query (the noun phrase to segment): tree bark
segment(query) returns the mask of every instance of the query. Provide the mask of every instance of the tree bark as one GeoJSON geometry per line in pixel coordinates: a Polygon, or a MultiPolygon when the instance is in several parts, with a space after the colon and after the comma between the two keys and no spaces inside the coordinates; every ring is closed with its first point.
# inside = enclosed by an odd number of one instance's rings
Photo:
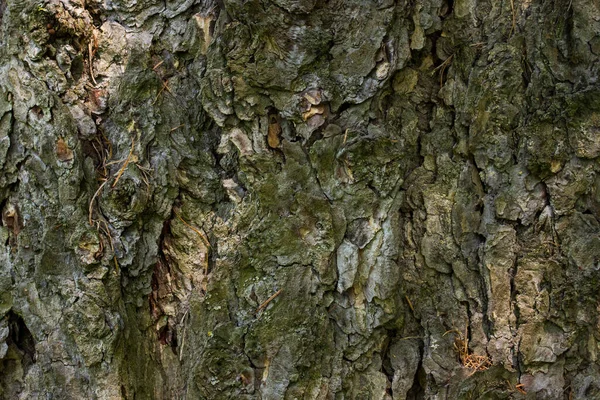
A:
{"type": "Polygon", "coordinates": [[[600,399],[600,291],[600,87],[600,7],[596,0],[346,0],[0,0],[0,318],[0,399],[600,399]]]}

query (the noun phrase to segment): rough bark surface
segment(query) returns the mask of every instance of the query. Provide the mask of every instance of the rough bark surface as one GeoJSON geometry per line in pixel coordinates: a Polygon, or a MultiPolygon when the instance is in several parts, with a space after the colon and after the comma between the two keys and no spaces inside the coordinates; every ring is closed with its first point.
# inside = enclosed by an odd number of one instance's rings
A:
{"type": "Polygon", "coordinates": [[[249,0],[0,0],[0,399],[600,399],[600,221],[600,4],[594,0],[249,0]]]}

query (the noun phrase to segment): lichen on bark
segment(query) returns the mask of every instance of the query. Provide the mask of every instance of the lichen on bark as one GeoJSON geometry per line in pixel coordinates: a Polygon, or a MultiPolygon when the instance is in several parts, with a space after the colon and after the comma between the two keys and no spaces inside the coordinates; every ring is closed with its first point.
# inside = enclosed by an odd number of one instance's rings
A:
{"type": "Polygon", "coordinates": [[[598,297],[599,240],[600,70],[600,9],[594,0],[545,1],[437,0],[432,1],[204,0],[70,0],[0,1],[0,372],[0,398],[197,399],[586,399],[600,397],[598,297]]]}

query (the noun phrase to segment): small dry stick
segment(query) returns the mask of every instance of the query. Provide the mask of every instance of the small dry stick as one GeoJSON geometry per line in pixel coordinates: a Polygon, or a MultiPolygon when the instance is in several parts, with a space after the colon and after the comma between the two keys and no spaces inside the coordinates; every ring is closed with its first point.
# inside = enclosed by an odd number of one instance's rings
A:
{"type": "Polygon", "coordinates": [[[103,232],[109,240],[110,247],[114,254],[114,249],[112,241],[113,241],[112,235],[110,233],[109,227],[107,222],[104,220],[101,220],[97,221],[97,230],[103,232]]]}
{"type": "Polygon", "coordinates": [[[153,68],[154,71],[161,65],[164,63],[164,60],[162,60],[156,64],[153,68]]]}
{"type": "Polygon", "coordinates": [[[96,198],[99,194],[108,180],[104,180],[104,181],[97,190],[90,201],[88,210],[89,212],[89,217],[88,219],[90,226],[94,226],[92,217],[93,211],[93,205],[96,198]]]}
{"type": "Polygon", "coordinates": [[[185,221],[174,209],[173,211],[178,218],[188,227],[198,234],[201,238],[206,247],[209,248],[211,247],[209,242],[205,234],[201,232],[201,231],[185,221]]]}
{"type": "Polygon", "coordinates": [[[115,266],[115,272],[118,273],[119,271],[119,266],[115,251],[113,244],[113,240],[108,224],[105,220],[99,220],[101,221],[97,221],[97,230],[104,233],[108,239],[109,244],[112,252],[113,252],[113,259],[115,266]],[[103,224],[104,226],[101,225],[103,224]]]}
{"type": "Polygon", "coordinates": [[[122,162],[126,161],[126,158],[123,159],[115,160],[105,163],[105,166],[110,166],[116,164],[122,163],[122,162]]]}
{"type": "Polygon", "coordinates": [[[409,296],[405,296],[406,299],[409,306],[413,313],[414,315],[415,311],[414,308],[412,304],[412,303],[408,297],[409,296]]]}
{"type": "Polygon", "coordinates": [[[182,333],[182,339],[181,344],[179,357],[179,361],[181,362],[183,357],[183,351],[185,343],[185,328],[184,326],[182,333]]]}
{"type": "Polygon", "coordinates": [[[97,86],[97,83],[94,77],[93,68],[92,63],[93,65],[93,56],[92,43],[91,40],[88,44],[89,65],[90,75],[90,76],[94,84],[94,86],[97,86]]]}
{"type": "Polygon", "coordinates": [[[118,172],[116,176],[116,178],[114,182],[111,186],[113,188],[116,186],[120,178],[124,172],[128,165],[132,157],[135,143],[135,138],[132,138],[132,142],[131,146],[130,151],[122,166],[118,172]]]}
{"type": "Polygon", "coordinates": [[[472,369],[472,370],[467,376],[467,377],[471,377],[472,376],[477,372],[480,371],[476,368],[478,367],[466,367],[472,369]]]}
{"type": "Polygon", "coordinates": [[[510,0],[511,9],[512,13],[512,24],[511,29],[509,33],[509,38],[511,37],[513,32],[514,32],[516,25],[516,16],[515,11],[514,0],[510,0]]]}
{"type": "Polygon", "coordinates": [[[256,309],[255,314],[259,313],[262,310],[273,300],[282,293],[282,289],[280,289],[271,296],[256,309]]]}
{"type": "Polygon", "coordinates": [[[141,177],[144,182],[146,185],[149,194],[149,192],[150,186],[148,178],[149,177],[149,173],[152,172],[152,169],[143,166],[138,163],[135,163],[136,167],[137,166],[141,173],[141,177]]]}
{"type": "Polygon", "coordinates": [[[185,329],[185,324],[184,326],[183,323],[188,314],[189,310],[188,308],[181,319],[180,324],[181,325],[183,325],[182,328],[182,340],[180,350],[179,359],[180,363],[182,361],[184,345],[185,345],[185,334],[186,330],[185,329]]]}
{"type": "Polygon", "coordinates": [[[171,129],[170,132],[174,132],[174,131],[179,129],[185,125],[183,124],[180,125],[171,129]]]}
{"type": "Polygon", "coordinates": [[[448,68],[454,56],[454,54],[452,54],[437,67],[433,70],[432,74],[433,74],[439,70],[440,70],[440,87],[443,86],[443,78],[445,70],[448,68]]]}
{"type": "Polygon", "coordinates": [[[449,330],[444,333],[443,336],[445,336],[450,333],[457,333],[459,336],[462,335],[458,330],[454,329],[450,330],[449,330]]]}
{"type": "Polygon", "coordinates": [[[107,158],[110,159],[112,158],[113,154],[112,144],[108,139],[102,130],[101,132],[100,130],[101,138],[103,139],[106,144],[108,148],[108,154],[107,158]]]}
{"type": "Polygon", "coordinates": [[[464,343],[464,354],[467,355],[468,355],[468,321],[465,325],[464,343]]]}
{"type": "Polygon", "coordinates": [[[351,181],[354,181],[354,178],[351,170],[349,166],[349,162],[348,159],[344,159],[345,169],[346,174],[347,174],[351,181]]]}
{"type": "Polygon", "coordinates": [[[185,312],[181,319],[179,324],[182,325],[189,312],[189,307],[185,312]]]}
{"type": "Polygon", "coordinates": [[[398,340],[404,340],[421,339],[422,341],[423,337],[420,336],[406,336],[408,337],[403,337],[398,340]]]}
{"type": "Polygon", "coordinates": [[[168,78],[166,81],[162,81],[162,87],[159,91],[155,100],[153,103],[154,104],[157,102],[160,96],[163,92],[165,90],[171,94],[172,96],[173,94],[168,85],[168,78]]]}
{"type": "MultiPolygon", "coordinates": [[[[175,214],[181,221],[183,223],[189,228],[198,234],[202,240],[203,244],[209,249],[211,248],[210,243],[207,238],[205,234],[198,229],[193,226],[185,221],[174,209],[173,211],[175,214]]],[[[206,262],[204,266],[204,272],[205,278],[208,274],[208,262],[206,262]]]]}

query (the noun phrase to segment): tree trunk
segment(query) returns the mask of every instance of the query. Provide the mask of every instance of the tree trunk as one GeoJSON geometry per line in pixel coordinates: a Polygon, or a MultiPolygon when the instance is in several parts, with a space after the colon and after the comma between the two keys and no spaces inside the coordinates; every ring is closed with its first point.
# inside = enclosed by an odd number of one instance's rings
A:
{"type": "Polygon", "coordinates": [[[0,0],[0,204],[0,399],[600,399],[600,319],[600,163],[600,4],[595,0],[249,0],[0,0]]]}

